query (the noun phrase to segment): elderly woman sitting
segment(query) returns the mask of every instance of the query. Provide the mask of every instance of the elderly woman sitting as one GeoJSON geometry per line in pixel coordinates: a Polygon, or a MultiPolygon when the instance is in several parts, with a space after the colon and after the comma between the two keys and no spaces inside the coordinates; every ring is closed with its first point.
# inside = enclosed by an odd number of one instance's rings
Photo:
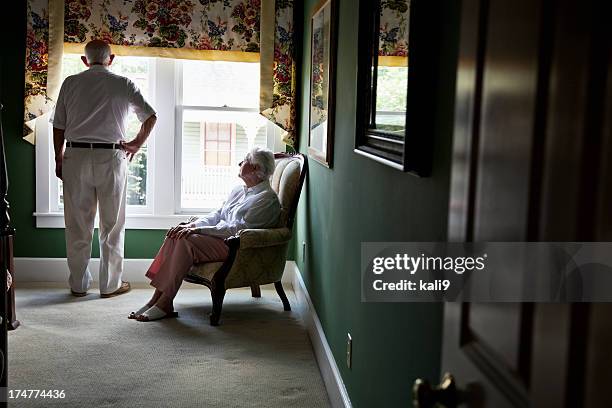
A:
{"type": "Polygon", "coordinates": [[[223,206],[215,212],[187,223],[182,223],[168,231],[164,242],[146,274],[156,289],[148,303],[137,311],[130,313],[129,318],[141,321],[149,321],[178,316],[173,307],[173,301],[185,276],[194,263],[217,262],[226,260],[228,253],[228,248],[223,239],[236,234],[240,230],[250,228],[268,228],[276,225],[280,214],[280,204],[277,196],[270,186],[269,179],[274,170],[275,164],[273,152],[265,149],[255,148],[248,153],[240,166],[239,176],[246,185],[234,188],[223,206]]]}

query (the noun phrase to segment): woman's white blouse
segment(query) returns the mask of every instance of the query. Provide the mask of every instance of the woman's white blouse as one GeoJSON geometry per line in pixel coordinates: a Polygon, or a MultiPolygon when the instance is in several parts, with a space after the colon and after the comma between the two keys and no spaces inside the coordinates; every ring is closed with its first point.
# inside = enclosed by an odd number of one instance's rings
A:
{"type": "Polygon", "coordinates": [[[276,227],[280,214],[280,203],[277,195],[271,187],[269,181],[265,180],[253,187],[239,186],[233,189],[228,198],[220,209],[195,220],[192,225],[198,229],[198,233],[224,238],[234,235],[242,229],[263,228],[276,227]]]}

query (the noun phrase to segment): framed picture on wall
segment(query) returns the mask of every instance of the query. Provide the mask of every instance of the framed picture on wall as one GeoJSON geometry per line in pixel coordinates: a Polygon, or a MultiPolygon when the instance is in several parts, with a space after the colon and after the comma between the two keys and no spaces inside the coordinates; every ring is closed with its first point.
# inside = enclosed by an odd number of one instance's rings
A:
{"type": "Polygon", "coordinates": [[[336,36],[337,0],[324,0],[313,12],[311,20],[311,58],[310,81],[310,103],[308,155],[328,168],[332,168],[334,122],[335,88],[336,36]]]}

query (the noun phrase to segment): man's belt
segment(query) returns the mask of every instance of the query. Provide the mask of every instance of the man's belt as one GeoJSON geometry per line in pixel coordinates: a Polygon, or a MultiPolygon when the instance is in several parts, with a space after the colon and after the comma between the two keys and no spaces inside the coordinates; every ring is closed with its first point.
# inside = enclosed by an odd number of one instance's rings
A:
{"type": "Polygon", "coordinates": [[[122,149],[121,145],[117,143],[98,143],[76,142],[70,142],[70,141],[66,143],[67,147],[76,148],[102,149],[122,149]]]}

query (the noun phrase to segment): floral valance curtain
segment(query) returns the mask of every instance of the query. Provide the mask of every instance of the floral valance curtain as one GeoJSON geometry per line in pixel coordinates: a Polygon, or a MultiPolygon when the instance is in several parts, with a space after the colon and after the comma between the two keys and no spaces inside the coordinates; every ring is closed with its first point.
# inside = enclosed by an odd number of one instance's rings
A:
{"type": "Polygon", "coordinates": [[[384,66],[408,66],[408,61],[409,24],[410,6],[410,0],[381,0],[379,43],[379,65],[384,66]]]}
{"type": "Polygon", "coordinates": [[[168,56],[176,58],[229,60],[242,61],[258,61],[260,49],[260,0],[136,0],[132,1],[114,0],[65,0],[65,28],[64,37],[67,49],[81,51],[83,44],[93,39],[101,39],[114,45],[113,52],[120,55],[134,55],[137,47],[144,47],[139,52],[149,56],[168,56]]]}
{"type": "MultiPolygon", "coordinates": [[[[85,44],[92,39],[100,38],[111,44],[115,54],[214,60],[254,62],[259,61],[261,65],[261,87],[260,110],[261,114],[285,130],[285,143],[295,146],[295,78],[293,34],[293,0],[56,0],[28,0],[28,51],[26,63],[26,121],[30,121],[49,110],[55,95],[48,90],[56,86],[48,76],[51,72],[48,62],[64,52],[82,53],[85,44]],[[63,43],[58,50],[49,51],[50,41],[60,25],[63,43]],[[261,28],[267,33],[273,32],[262,39],[261,28]],[[49,9],[62,11],[49,14],[49,9]],[[265,14],[265,25],[261,24],[265,14]]],[[[33,143],[33,135],[28,138],[33,143]]]]}

